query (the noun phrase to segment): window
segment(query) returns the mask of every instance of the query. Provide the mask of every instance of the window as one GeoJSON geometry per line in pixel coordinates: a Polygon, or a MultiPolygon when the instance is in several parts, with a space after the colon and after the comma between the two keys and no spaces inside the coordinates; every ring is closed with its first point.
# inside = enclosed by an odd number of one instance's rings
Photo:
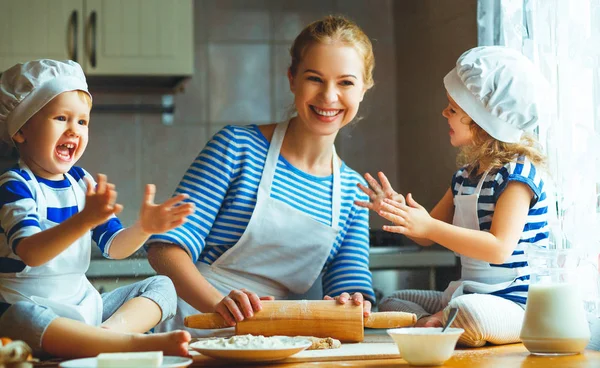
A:
{"type": "MultiPolygon", "coordinates": [[[[583,267],[584,272],[591,272],[591,278],[581,278],[596,280],[600,245],[600,47],[600,0],[478,0],[478,29],[479,45],[503,45],[519,50],[537,64],[550,83],[550,106],[538,129],[538,136],[549,157],[549,170],[554,187],[553,192],[556,202],[556,216],[551,222],[552,236],[557,247],[578,248],[584,253],[589,267],[583,267]]],[[[600,303],[591,301],[598,301],[598,287],[594,281],[583,285],[589,311],[598,310],[600,303]]]]}

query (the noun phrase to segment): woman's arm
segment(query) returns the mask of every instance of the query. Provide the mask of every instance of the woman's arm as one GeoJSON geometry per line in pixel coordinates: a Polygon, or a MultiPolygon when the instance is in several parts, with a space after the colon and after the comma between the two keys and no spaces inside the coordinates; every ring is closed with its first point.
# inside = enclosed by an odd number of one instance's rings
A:
{"type": "Polygon", "coordinates": [[[167,276],[173,281],[178,295],[189,304],[201,312],[214,312],[217,304],[225,297],[213,287],[202,275],[198,270],[188,254],[181,248],[173,244],[159,243],[154,243],[148,250],[148,259],[150,264],[157,273],[167,276]]]}
{"type": "Polygon", "coordinates": [[[235,326],[236,322],[242,321],[246,318],[252,317],[254,312],[261,310],[261,300],[273,300],[271,296],[260,297],[255,293],[245,290],[233,290],[225,297],[206,280],[198,270],[188,254],[181,248],[173,244],[155,243],[148,251],[148,259],[152,267],[160,274],[168,276],[174,283],[178,296],[196,309],[204,313],[211,312],[219,313],[231,326],[235,326]]]}

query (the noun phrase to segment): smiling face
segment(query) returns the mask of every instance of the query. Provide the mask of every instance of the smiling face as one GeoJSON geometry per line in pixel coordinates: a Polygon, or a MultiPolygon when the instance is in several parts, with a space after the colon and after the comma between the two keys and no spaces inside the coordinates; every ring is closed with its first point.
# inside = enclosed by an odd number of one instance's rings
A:
{"type": "Polygon", "coordinates": [[[447,107],[442,111],[442,115],[447,118],[450,129],[449,133],[452,146],[459,147],[471,144],[474,137],[471,128],[472,120],[456,103],[448,93],[447,96],[449,103],[447,107]]]}
{"type": "Polygon", "coordinates": [[[299,64],[295,76],[288,72],[290,87],[295,96],[295,104],[298,114],[299,121],[311,132],[318,135],[327,135],[336,134],[338,130],[350,122],[356,115],[360,104],[366,91],[363,75],[364,66],[362,58],[355,49],[342,43],[337,42],[332,44],[314,43],[305,50],[302,60],[299,64]]]}
{"type": "Polygon", "coordinates": [[[91,107],[86,98],[82,96],[84,92],[74,91],[60,93],[39,111],[13,136],[13,140],[17,143],[21,159],[27,164],[34,174],[43,178],[53,180],[60,180],[64,178],[63,174],[67,172],[79,159],[85,150],[88,142],[88,126],[91,107]]]}

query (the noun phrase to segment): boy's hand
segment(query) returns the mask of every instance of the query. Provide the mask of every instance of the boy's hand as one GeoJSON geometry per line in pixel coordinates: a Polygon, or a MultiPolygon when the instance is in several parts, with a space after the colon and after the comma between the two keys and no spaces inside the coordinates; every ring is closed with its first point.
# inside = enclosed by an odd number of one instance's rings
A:
{"type": "Polygon", "coordinates": [[[145,190],[145,194],[140,213],[140,218],[139,222],[141,226],[142,231],[148,234],[158,234],[172,229],[184,223],[187,216],[193,213],[194,207],[193,203],[178,204],[189,197],[187,194],[181,194],[171,198],[159,205],[154,203],[156,189],[153,184],[147,184],[145,190]]]}
{"type": "Polygon", "coordinates": [[[84,177],[87,187],[85,206],[80,215],[84,217],[86,223],[92,228],[105,222],[113,215],[120,213],[124,209],[122,205],[116,203],[117,195],[114,184],[108,183],[106,175],[102,174],[98,174],[96,188],[93,187],[93,184],[89,178],[84,177]]]}
{"type": "Polygon", "coordinates": [[[390,199],[396,202],[403,204],[406,202],[404,196],[396,192],[392,187],[389,181],[382,171],[377,174],[381,183],[381,184],[367,172],[364,176],[370,188],[366,187],[360,183],[356,184],[364,193],[368,195],[370,200],[369,202],[363,201],[354,201],[359,206],[364,207],[379,213],[382,208],[382,204],[385,199],[390,199]]]}

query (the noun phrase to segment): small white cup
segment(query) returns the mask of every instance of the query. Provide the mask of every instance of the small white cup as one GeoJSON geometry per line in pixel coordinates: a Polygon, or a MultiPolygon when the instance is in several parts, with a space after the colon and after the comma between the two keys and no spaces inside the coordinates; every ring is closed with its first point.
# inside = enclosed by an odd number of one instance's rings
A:
{"type": "Polygon", "coordinates": [[[443,333],[441,332],[442,328],[398,328],[394,329],[388,329],[387,332],[394,340],[397,345],[402,358],[407,361],[410,365],[421,366],[432,366],[441,365],[452,356],[455,347],[458,339],[465,330],[458,328],[449,328],[443,333]]]}

